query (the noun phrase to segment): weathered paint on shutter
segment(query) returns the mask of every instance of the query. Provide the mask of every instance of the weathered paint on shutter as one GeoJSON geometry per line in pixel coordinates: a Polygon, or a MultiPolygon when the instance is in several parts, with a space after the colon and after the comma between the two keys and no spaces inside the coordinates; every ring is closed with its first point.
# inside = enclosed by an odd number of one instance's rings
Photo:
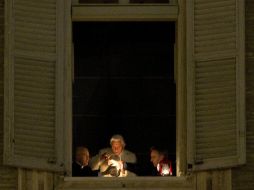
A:
{"type": "Polygon", "coordinates": [[[244,88],[245,84],[244,79],[244,35],[242,25],[244,26],[243,1],[239,0],[190,0],[187,6],[187,21],[188,25],[187,36],[188,43],[187,50],[188,99],[188,137],[189,162],[193,165],[193,169],[208,169],[234,166],[243,163],[245,159],[244,148],[244,134],[245,122],[244,117],[245,113],[244,104],[244,88]]]}
{"type": "Polygon", "coordinates": [[[5,130],[9,137],[5,139],[5,151],[6,155],[5,160],[6,164],[29,168],[45,169],[52,170],[63,170],[63,138],[62,133],[63,127],[60,120],[63,110],[59,110],[62,103],[61,81],[59,79],[62,71],[59,66],[64,64],[59,55],[63,56],[62,52],[63,46],[59,43],[64,39],[62,34],[63,30],[61,22],[63,21],[62,8],[63,1],[59,0],[43,0],[39,1],[29,0],[13,0],[8,2],[8,14],[9,18],[7,27],[8,39],[6,46],[7,51],[6,55],[5,86],[5,95],[7,101],[5,103],[5,130]]]}
{"type": "Polygon", "coordinates": [[[16,169],[5,166],[3,166],[3,106],[4,102],[3,95],[3,78],[4,52],[4,0],[0,0],[0,162],[0,190],[16,190],[17,188],[17,171],[16,169]]]}
{"type": "Polygon", "coordinates": [[[232,190],[252,190],[254,186],[254,31],[254,0],[246,0],[246,9],[245,7],[246,13],[245,21],[246,30],[245,35],[246,33],[246,41],[245,39],[246,47],[246,113],[247,124],[246,127],[246,165],[240,168],[234,169],[232,172],[232,183],[233,181],[232,190]]]}

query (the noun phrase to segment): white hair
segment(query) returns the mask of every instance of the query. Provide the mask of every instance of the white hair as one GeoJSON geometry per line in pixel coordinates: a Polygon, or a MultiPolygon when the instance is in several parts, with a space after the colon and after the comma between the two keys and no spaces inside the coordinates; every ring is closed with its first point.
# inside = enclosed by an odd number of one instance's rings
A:
{"type": "Polygon", "coordinates": [[[110,144],[111,146],[113,142],[118,141],[119,143],[119,140],[124,148],[125,146],[126,145],[123,137],[121,136],[123,135],[115,134],[117,135],[113,135],[110,140],[110,144]]]}

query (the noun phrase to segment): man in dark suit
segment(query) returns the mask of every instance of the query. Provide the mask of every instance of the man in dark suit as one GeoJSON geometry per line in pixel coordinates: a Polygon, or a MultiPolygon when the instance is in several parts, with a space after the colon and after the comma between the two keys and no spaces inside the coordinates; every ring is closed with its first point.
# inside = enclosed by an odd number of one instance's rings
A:
{"type": "Polygon", "coordinates": [[[152,163],[154,167],[154,171],[153,169],[152,174],[154,176],[172,176],[173,174],[172,164],[170,160],[168,159],[167,152],[166,150],[156,147],[151,147],[150,152],[150,160],[152,163]]]}
{"type": "Polygon", "coordinates": [[[97,176],[97,172],[96,171],[92,171],[89,165],[88,166],[89,160],[89,150],[85,147],[77,147],[76,149],[75,156],[75,160],[72,165],[72,176],[97,176]]]}

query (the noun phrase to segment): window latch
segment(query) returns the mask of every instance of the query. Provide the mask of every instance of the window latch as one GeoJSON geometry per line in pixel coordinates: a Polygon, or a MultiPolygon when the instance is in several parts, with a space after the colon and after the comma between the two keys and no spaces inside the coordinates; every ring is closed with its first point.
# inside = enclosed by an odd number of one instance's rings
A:
{"type": "Polygon", "coordinates": [[[54,158],[48,158],[48,161],[46,161],[50,164],[56,164],[56,159],[54,158]]]}
{"type": "Polygon", "coordinates": [[[202,160],[197,160],[199,161],[195,161],[195,165],[200,165],[204,163],[202,160]]]}

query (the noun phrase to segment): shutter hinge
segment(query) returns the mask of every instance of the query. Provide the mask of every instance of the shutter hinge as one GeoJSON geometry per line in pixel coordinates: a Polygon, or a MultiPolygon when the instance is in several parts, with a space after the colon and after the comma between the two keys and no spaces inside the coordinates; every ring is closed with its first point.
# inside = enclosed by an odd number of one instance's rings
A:
{"type": "Polygon", "coordinates": [[[202,160],[197,160],[199,161],[195,161],[195,165],[200,165],[204,163],[202,160]]]}
{"type": "Polygon", "coordinates": [[[188,169],[188,170],[192,170],[193,166],[193,165],[188,163],[187,165],[188,169]]]}
{"type": "Polygon", "coordinates": [[[46,161],[50,164],[56,164],[56,159],[54,158],[48,158],[48,161],[46,161]]]}

